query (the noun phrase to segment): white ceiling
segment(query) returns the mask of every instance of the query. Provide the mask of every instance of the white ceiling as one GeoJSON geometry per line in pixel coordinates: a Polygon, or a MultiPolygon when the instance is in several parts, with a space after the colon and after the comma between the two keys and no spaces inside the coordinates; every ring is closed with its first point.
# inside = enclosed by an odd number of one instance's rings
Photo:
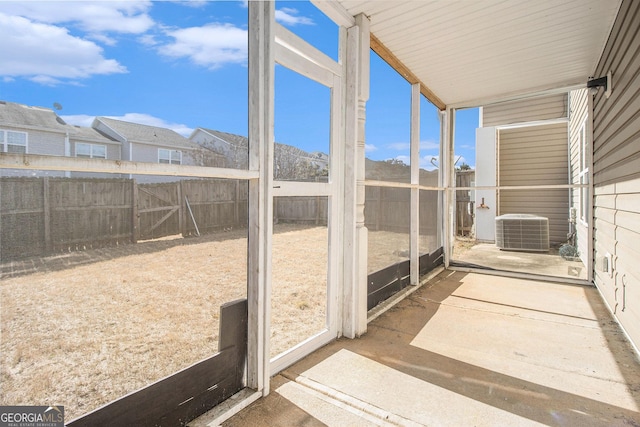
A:
{"type": "Polygon", "coordinates": [[[584,85],[595,69],[619,7],[621,0],[469,0],[463,1],[337,0],[352,17],[362,12],[370,18],[372,33],[406,66],[447,105],[470,106],[547,90],[584,85]]]}

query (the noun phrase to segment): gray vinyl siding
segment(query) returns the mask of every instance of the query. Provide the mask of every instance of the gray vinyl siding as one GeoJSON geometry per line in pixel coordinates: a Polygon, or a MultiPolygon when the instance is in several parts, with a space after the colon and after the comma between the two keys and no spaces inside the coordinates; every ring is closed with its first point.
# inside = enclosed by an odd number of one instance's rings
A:
{"type": "MultiPolygon", "coordinates": [[[[570,92],[570,120],[569,124],[570,144],[570,152],[571,184],[580,184],[579,175],[581,171],[580,140],[580,136],[583,126],[585,126],[585,136],[588,129],[586,125],[586,121],[588,117],[588,104],[587,100],[588,92],[587,88],[570,92]]],[[[588,254],[588,227],[580,219],[581,208],[580,203],[580,190],[577,189],[571,192],[571,206],[576,209],[576,244],[582,261],[586,265],[590,254],[588,254]]]]}
{"type": "Polygon", "coordinates": [[[120,155],[120,160],[130,161],[130,145],[126,139],[122,136],[106,125],[98,120],[96,120],[92,125],[93,128],[103,133],[109,137],[121,143],[119,157],[120,155]]]}
{"type": "Polygon", "coordinates": [[[598,64],[595,75],[599,77],[611,71],[613,76],[613,91],[607,99],[601,89],[594,99],[593,123],[594,175],[594,233],[595,261],[594,282],[636,346],[640,346],[640,258],[640,142],[640,24],[640,2],[625,0],[622,4],[611,34],[598,64]],[[613,278],[601,270],[602,259],[607,252],[613,254],[613,278]]]}
{"type": "Polygon", "coordinates": [[[158,150],[161,149],[177,150],[182,152],[182,165],[191,165],[195,164],[191,155],[191,150],[180,149],[175,148],[133,143],[133,161],[138,162],[144,162],[159,163],[158,150]]]}
{"type": "Polygon", "coordinates": [[[483,121],[482,126],[487,127],[519,123],[535,121],[549,120],[563,118],[567,118],[567,94],[564,93],[542,97],[528,98],[526,99],[501,103],[483,107],[483,121]]]}
{"type": "Polygon", "coordinates": [[[136,144],[132,144],[133,158],[132,160],[135,162],[143,162],[158,163],[158,147],[142,144],[136,144]]]}
{"type": "MultiPolygon", "coordinates": [[[[566,122],[555,124],[524,127],[499,131],[499,186],[548,185],[568,184],[568,131],[566,122]]],[[[518,213],[539,215],[549,219],[549,235],[551,243],[562,243],[567,241],[569,209],[569,189],[519,190],[503,190],[499,191],[499,214],[518,213]]]]}
{"type": "Polygon", "coordinates": [[[0,129],[12,131],[23,132],[27,134],[27,153],[30,154],[46,155],[65,156],[65,141],[66,135],[62,133],[44,131],[6,126],[0,125],[0,129]]]}

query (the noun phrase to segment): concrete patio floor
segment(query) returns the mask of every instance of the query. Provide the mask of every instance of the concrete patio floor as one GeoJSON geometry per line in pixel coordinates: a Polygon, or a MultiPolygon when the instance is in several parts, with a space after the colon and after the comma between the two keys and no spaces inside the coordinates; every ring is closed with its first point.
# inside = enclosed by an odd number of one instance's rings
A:
{"type": "MultiPolygon", "coordinates": [[[[255,402],[225,422],[223,426],[366,426],[370,425],[443,426],[520,426],[543,425],[572,426],[640,426],[640,363],[625,336],[611,317],[595,288],[445,270],[392,308],[370,323],[367,334],[356,340],[340,339],[324,347],[272,378],[270,395],[255,402]]],[[[209,425],[204,416],[194,425],[209,425]]]]}
{"type": "Polygon", "coordinates": [[[456,263],[466,263],[484,268],[522,273],[537,274],[562,278],[587,280],[587,269],[579,259],[574,261],[563,259],[558,253],[558,249],[552,249],[547,252],[530,252],[501,250],[492,243],[484,243],[461,240],[456,246],[453,257],[456,263]]]}

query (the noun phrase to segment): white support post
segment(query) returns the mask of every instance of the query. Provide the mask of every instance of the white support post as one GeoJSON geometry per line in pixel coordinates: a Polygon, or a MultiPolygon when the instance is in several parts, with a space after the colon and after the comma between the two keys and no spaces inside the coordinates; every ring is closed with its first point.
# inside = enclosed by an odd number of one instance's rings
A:
{"type": "Polygon", "coordinates": [[[367,263],[368,237],[364,219],[365,189],[365,108],[369,95],[369,20],[364,14],[356,16],[356,25],[347,30],[344,85],[345,99],[345,146],[344,159],[346,167],[344,174],[344,272],[342,332],[346,338],[355,338],[366,332],[367,324],[367,263]]]}
{"type": "Polygon", "coordinates": [[[271,271],[271,253],[270,249],[272,230],[273,201],[272,190],[273,171],[274,81],[274,61],[273,50],[274,40],[275,7],[273,1],[257,2],[250,1],[248,5],[249,11],[249,39],[248,43],[249,59],[249,170],[258,171],[258,179],[249,180],[248,281],[247,293],[248,303],[248,341],[247,386],[261,392],[265,397],[269,392],[270,366],[270,351],[269,347],[270,327],[271,271]]]}
{"type": "Polygon", "coordinates": [[[453,158],[452,154],[453,146],[453,120],[452,116],[453,110],[447,107],[446,111],[440,111],[441,125],[440,147],[439,168],[439,176],[440,186],[444,189],[439,201],[439,212],[442,216],[439,229],[440,235],[440,241],[442,242],[444,251],[444,264],[448,269],[453,251],[452,231],[453,227],[453,211],[452,207],[454,203],[451,191],[451,169],[453,166],[453,158]]]}
{"type": "Polygon", "coordinates": [[[355,335],[359,336],[365,333],[367,329],[367,315],[368,265],[367,261],[368,251],[368,231],[365,225],[365,218],[364,214],[365,204],[365,136],[366,104],[369,98],[370,70],[370,20],[365,14],[359,14],[356,18],[356,24],[359,29],[358,70],[357,87],[358,94],[357,109],[357,142],[356,177],[357,188],[356,193],[356,243],[357,265],[357,306],[358,310],[355,325],[355,335]]]}
{"type": "Polygon", "coordinates": [[[449,261],[447,267],[454,255],[455,235],[454,231],[455,225],[456,206],[455,195],[455,155],[454,151],[455,131],[455,109],[447,108],[447,138],[445,162],[445,171],[447,202],[447,225],[445,238],[448,243],[448,250],[447,250],[449,261]]]}
{"type": "Polygon", "coordinates": [[[411,170],[411,184],[417,187],[411,188],[411,201],[410,208],[411,212],[410,245],[410,285],[416,285],[419,283],[419,259],[420,255],[419,246],[420,219],[419,212],[419,189],[420,163],[420,154],[419,150],[420,140],[420,84],[417,83],[412,85],[411,96],[410,164],[411,170]]]}
{"type": "Polygon", "coordinates": [[[344,64],[345,72],[343,76],[344,99],[345,107],[344,130],[344,181],[343,192],[344,196],[343,249],[343,269],[342,274],[343,292],[342,315],[342,334],[349,338],[356,338],[356,321],[358,310],[358,266],[356,248],[356,195],[357,191],[356,178],[356,168],[352,166],[357,164],[357,117],[358,95],[357,87],[358,69],[359,27],[353,26],[347,29],[344,52],[345,56],[344,64]]]}

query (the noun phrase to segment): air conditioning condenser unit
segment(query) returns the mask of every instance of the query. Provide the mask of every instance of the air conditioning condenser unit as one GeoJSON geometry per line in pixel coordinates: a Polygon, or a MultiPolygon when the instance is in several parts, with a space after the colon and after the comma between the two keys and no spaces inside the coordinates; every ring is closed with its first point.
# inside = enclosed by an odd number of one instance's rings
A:
{"type": "Polygon", "coordinates": [[[497,247],[504,250],[521,251],[538,251],[545,252],[549,251],[549,231],[548,218],[529,214],[507,214],[496,217],[496,239],[495,239],[497,247]]]}

